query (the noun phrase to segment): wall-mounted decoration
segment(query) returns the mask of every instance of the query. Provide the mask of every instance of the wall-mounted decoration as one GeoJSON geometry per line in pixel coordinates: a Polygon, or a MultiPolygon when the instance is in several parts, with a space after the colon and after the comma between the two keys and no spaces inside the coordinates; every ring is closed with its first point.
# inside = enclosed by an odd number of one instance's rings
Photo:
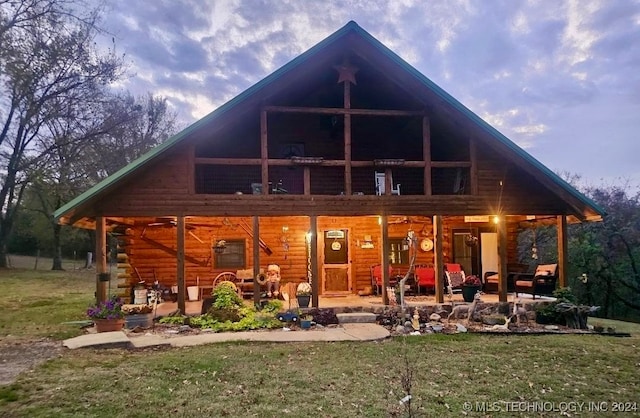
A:
{"type": "Polygon", "coordinates": [[[487,215],[479,215],[481,216],[475,215],[477,216],[466,216],[465,215],[464,220],[466,223],[475,222],[489,222],[489,216],[487,215]]]}
{"type": "Polygon", "coordinates": [[[371,235],[365,235],[363,240],[360,246],[363,249],[372,249],[375,247],[374,246],[371,235]]]}
{"type": "Polygon", "coordinates": [[[424,238],[426,239],[422,239],[420,243],[420,248],[422,251],[427,252],[432,250],[434,245],[432,240],[428,238],[424,238]]]}

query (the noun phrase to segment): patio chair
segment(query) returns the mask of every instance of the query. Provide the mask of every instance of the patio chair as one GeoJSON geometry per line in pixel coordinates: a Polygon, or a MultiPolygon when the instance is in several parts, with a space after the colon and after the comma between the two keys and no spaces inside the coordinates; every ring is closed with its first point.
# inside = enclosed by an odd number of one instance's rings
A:
{"type": "Polygon", "coordinates": [[[465,274],[460,264],[454,263],[445,263],[445,275],[447,283],[447,287],[449,288],[449,293],[452,294],[454,290],[457,291],[461,291],[463,282],[465,278],[465,274]]]}
{"type": "MultiPolygon", "coordinates": [[[[383,280],[382,273],[382,264],[377,264],[370,267],[371,273],[371,281],[372,287],[375,295],[381,295],[382,289],[383,280]]],[[[389,285],[394,286],[396,281],[393,275],[393,268],[389,265],[389,285]]]]}
{"type": "Polygon", "coordinates": [[[535,299],[536,295],[551,295],[556,288],[558,276],[558,264],[546,264],[538,266],[533,274],[518,274],[515,278],[515,290],[516,296],[520,293],[527,293],[532,295],[533,299],[535,299]]]}
{"type": "Polygon", "coordinates": [[[425,294],[427,288],[435,290],[435,268],[422,265],[415,266],[416,290],[418,295],[420,295],[420,288],[423,287],[425,288],[425,294]]]}
{"type": "MultiPolygon", "coordinates": [[[[386,187],[385,183],[386,177],[385,172],[375,172],[375,179],[376,195],[385,195],[386,187]]],[[[393,182],[393,177],[391,177],[391,195],[400,195],[400,184],[396,184],[394,189],[393,182]]]]}

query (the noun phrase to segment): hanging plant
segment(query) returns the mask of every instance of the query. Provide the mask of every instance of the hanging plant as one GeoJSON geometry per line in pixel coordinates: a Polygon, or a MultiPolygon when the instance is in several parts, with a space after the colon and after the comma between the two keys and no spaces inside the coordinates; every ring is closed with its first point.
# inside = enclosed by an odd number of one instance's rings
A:
{"type": "Polygon", "coordinates": [[[469,234],[465,236],[465,244],[470,247],[474,247],[478,245],[478,237],[473,235],[474,234],[469,234]]]}

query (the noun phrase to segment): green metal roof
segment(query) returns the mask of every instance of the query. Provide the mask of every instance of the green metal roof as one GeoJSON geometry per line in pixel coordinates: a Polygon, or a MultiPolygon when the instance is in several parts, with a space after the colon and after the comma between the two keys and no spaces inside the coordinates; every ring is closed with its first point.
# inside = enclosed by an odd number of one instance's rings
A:
{"type": "Polygon", "coordinates": [[[444,101],[468,118],[480,128],[505,145],[512,151],[526,160],[569,194],[591,208],[604,217],[605,211],[597,204],[568,183],[466,107],[362,28],[355,21],[350,21],[343,27],[316,45],[215,110],[139,158],[121,169],[78,196],[54,212],[54,217],[56,221],[70,211],[89,201],[128,176],[135,171],[180,142],[198,129],[211,123],[272,83],[310,59],[327,46],[342,37],[351,32],[359,35],[382,53],[417,79],[444,101]]]}

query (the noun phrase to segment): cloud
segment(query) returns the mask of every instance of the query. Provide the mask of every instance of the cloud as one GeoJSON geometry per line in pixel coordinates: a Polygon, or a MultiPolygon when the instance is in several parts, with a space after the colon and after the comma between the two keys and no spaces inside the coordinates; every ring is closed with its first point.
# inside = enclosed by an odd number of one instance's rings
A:
{"type": "Polygon", "coordinates": [[[186,124],[210,112],[316,44],[352,19],[444,89],[513,140],[556,168],[579,172],[593,159],[603,160],[589,171],[604,177],[634,171],[629,150],[638,151],[637,133],[640,129],[640,3],[632,0],[484,1],[354,0],[307,1],[281,0],[158,1],[148,2],[114,0],[103,22],[110,35],[103,43],[109,46],[112,34],[116,39],[117,52],[126,54],[135,75],[119,84],[139,95],[150,91],[166,95],[186,124]],[[612,143],[601,153],[603,136],[612,143]]]}

